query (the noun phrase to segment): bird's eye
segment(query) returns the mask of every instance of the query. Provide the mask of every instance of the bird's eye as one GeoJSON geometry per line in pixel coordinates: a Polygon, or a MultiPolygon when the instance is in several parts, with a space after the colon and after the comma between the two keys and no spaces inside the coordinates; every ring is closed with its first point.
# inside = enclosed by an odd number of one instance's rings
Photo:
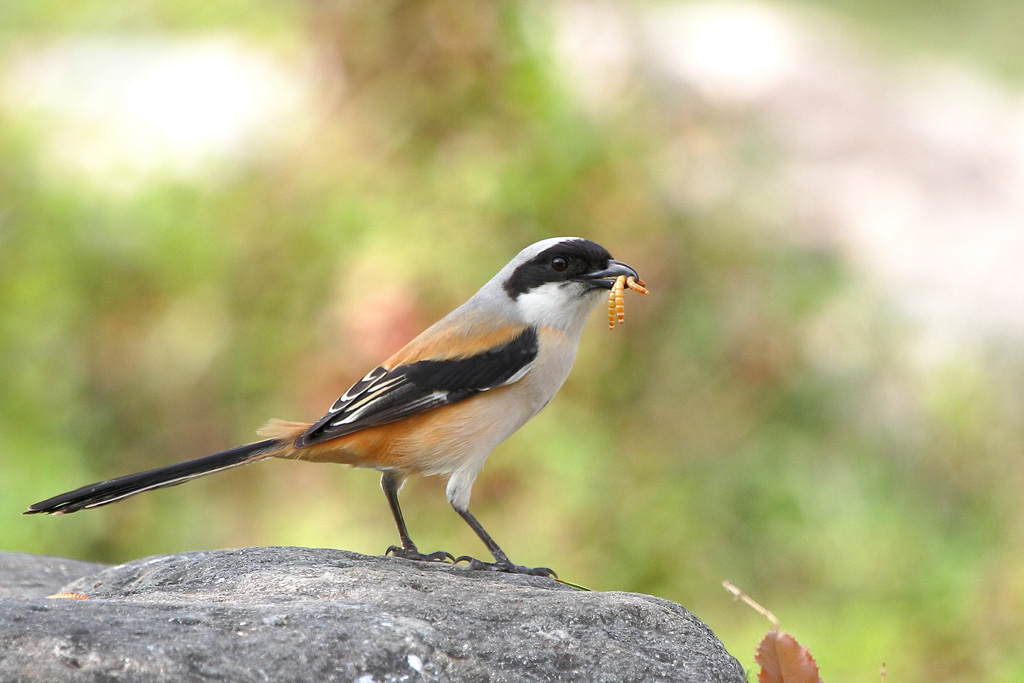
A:
{"type": "Polygon", "coordinates": [[[565,258],[561,257],[555,257],[551,262],[551,267],[556,271],[561,272],[565,270],[568,266],[568,262],[565,258]]]}

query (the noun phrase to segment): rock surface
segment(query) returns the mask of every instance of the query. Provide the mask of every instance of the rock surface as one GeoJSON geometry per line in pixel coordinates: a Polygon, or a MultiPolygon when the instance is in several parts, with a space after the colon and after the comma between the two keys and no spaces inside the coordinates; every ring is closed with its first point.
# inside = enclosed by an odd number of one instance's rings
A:
{"type": "Polygon", "coordinates": [[[0,681],[196,680],[255,681],[512,681],[535,680],[743,682],[745,672],[703,623],[679,604],[631,593],[578,591],[546,578],[507,575],[322,549],[286,548],[250,548],[147,558],[114,567],[47,557],[0,553],[0,681]],[[86,594],[90,599],[47,599],[61,590],[86,594]]]}

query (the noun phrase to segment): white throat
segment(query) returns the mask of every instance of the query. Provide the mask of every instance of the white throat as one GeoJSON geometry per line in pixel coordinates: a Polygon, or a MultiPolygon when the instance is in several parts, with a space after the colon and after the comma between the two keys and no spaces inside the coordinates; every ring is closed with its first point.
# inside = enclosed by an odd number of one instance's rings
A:
{"type": "Polygon", "coordinates": [[[541,327],[556,327],[576,336],[581,334],[587,319],[597,303],[601,300],[602,289],[587,291],[584,284],[577,282],[560,282],[543,284],[519,295],[516,304],[522,317],[527,323],[541,327]]]}

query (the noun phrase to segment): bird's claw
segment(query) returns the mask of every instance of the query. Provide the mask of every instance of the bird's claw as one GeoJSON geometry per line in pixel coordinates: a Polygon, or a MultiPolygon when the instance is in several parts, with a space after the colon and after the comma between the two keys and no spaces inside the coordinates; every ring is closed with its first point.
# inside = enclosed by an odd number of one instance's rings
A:
{"type": "Polygon", "coordinates": [[[437,551],[427,554],[421,553],[414,547],[408,548],[393,545],[387,548],[385,552],[385,556],[392,556],[416,561],[450,563],[454,563],[455,559],[453,555],[445,551],[437,551]]]}
{"type": "Polygon", "coordinates": [[[485,562],[470,556],[464,555],[454,559],[455,564],[463,562],[468,563],[470,569],[477,570],[482,570],[529,575],[547,577],[557,579],[556,573],[548,567],[539,567],[533,568],[521,565],[517,565],[507,560],[503,561],[489,562],[485,562]]]}

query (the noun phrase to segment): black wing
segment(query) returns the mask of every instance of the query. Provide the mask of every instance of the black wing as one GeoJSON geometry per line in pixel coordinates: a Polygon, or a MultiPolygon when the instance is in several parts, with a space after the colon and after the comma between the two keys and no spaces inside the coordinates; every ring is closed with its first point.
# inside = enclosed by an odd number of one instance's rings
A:
{"type": "Polygon", "coordinates": [[[441,360],[425,360],[397,366],[390,370],[380,366],[370,372],[335,402],[328,413],[297,438],[294,445],[300,448],[341,436],[369,427],[381,425],[438,407],[460,401],[485,391],[517,381],[530,369],[538,354],[538,336],[534,327],[529,327],[509,342],[472,356],[441,360]]]}

